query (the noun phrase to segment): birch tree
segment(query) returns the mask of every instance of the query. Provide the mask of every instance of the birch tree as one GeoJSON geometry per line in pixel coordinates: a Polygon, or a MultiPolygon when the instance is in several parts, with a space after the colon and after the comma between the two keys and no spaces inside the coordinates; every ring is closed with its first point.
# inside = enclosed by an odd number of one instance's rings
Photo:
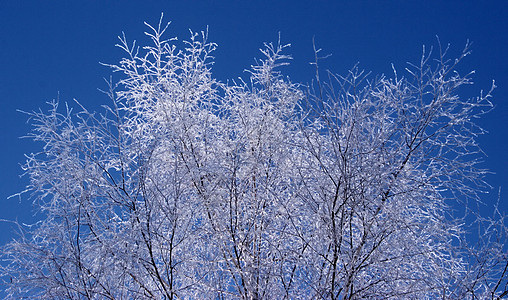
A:
{"type": "Polygon", "coordinates": [[[123,77],[105,92],[112,100],[101,113],[91,112],[82,106],[51,102],[49,111],[28,112],[34,129],[29,137],[43,145],[40,152],[28,155],[24,170],[31,182],[28,188],[40,221],[30,225],[19,225],[18,237],[3,247],[1,273],[8,298],[75,299],[417,299],[499,299],[507,294],[507,229],[503,212],[495,209],[492,217],[481,216],[473,209],[489,187],[483,180],[487,171],[478,167],[482,152],[474,138],[485,132],[472,121],[491,110],[491,91],[469,99],[461,94],[461,87],[472,84],[472,73],[461,75],[455,67],[470,54],[468,45],[457,59],[449,60],[446,47],[423,53],[421,61],[407,68],[404,75],[373,77],[355,67],[344,76],[318,70],[319,50],[315,51],[316,78],[311,85],[294,84],[279,71],[292,60],[283,44],[266,44],[259,62],[250,69],[248,78],[222,83],[212,77],[214,43],[208,41],[206,32],[191,33],[187,42],[165,37],[167,28],[161,21],[156,27],[147,25],[148,46],[140,47],[121,36],[118,45],[127,55],[117,64],[109,66],[123,77]]]}

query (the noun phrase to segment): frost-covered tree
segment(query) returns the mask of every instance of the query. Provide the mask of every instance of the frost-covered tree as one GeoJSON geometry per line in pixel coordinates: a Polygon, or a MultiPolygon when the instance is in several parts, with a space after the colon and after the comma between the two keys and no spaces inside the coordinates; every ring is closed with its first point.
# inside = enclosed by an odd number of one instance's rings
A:
{"type": "Polygon", "coordinates": [[[491,109],[490,92],[470,99],[459,96],[458,88],[472,83],[471,74],[461,75],[454,68],[469,53],[467,46],[458,59],[448,61],[445,49],[436,56],[424,52],[420,62],[407,68],[407,76],[371,78],[355,67],[344,77],[327,72],[328,82],[321,81],[316,57],[316,80],[309,86],[293,84],[277,70],[290,61],[282,45],[267,44],[261,61],[250,70],[250,80],[222,83],[213,79],[211,71],[213,43],[208,42],[206,33],[194,34],[179,49],[177,39],[165,39],[166,26],[149,27],[150,46],[139,48],[121,36],[119,45],[127,56],[111,68],[124,76],[117,84],[110,83],[107,93],[113,102],[101,113],[93,113],[78,104],[78,112],[52,101],[50,111],[29,113],[34,127],[31,137],[44,145],[39,153],[29,155],[23,169],[32,181],[28,188],[41,220],[31,226],[19,225],[19,237],[3,247],[1,273],[9,298],[92,299],[401,299],[495,299],[507,295],[507,229],[502,212],[496,211],[492,218],[482,217],[473,209],[487,186],[482,180],[486,171],[476,167],[481,151],[473,138],[484,132],[471,121],[491,109]]]}

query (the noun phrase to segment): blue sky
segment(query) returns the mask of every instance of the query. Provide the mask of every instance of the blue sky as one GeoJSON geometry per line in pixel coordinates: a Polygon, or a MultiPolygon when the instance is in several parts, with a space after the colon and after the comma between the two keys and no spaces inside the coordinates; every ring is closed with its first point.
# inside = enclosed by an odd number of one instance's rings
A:
{"type": "MultiPolygon", "coordinates": [[[[171,21],[169,36],[188,37],[188,29],[199,31],[209,28],[209,39],[219,45],[213,70],[215,77],[222,81],[248,75],[243,72],[260,56],[259,50],[264,42],[276,42],[280,31],[282,43],[291,43],[290,53],[295,60],[284,71],[293,81],[306,83],[313,79],[313,71],[309,63],[313,58],[312,39],[327,54],[332,54],[322,66],[342,75],[356,63],[375,74],[391,74],[391,63],[401,72],[408,61],[419,61],[423,44],[436,47],[436,34],[444,44],[451,43],[452,54],[460,52],[468,39],[473,42],[473,54],[464,61],[460,70],[476,70],[475,85],[463,91],[463,96],[476,96],[481,89],[489,89],[493,78],[497,85],[493,99],[496,109],[478,122],[490,133],[478,139],[487,156],[483,166],[495,173],[487,178],[494,188],[493,193],[485,196],[485,202],[491,204],[496,200],[498,187],[503,187],[501,209],[508,211],[508,166],[506,156],[508,152],[508,28],[508,1],[243,1],[5,1],[0,1],[0,121],[0,219],[8,219],[28,223],[32,220],[31,204],[26,197],[6,199],[10,195],[22,191],[28,180],[20,177],[24,154],[40,150],[41,145],[20,137],[30,130],[26,116],[16,110],[28,111],[48,108],[45,103],[59,96],[61,102],[76,99],[93,111],[110,100],[97,89],[107,87],[102,79],[111,75],[110,70],[98,63],[116,63],[121,57],[122,51],[114,46],[123,30],[130,40],[146,41],[143,22],[157,23],[162,11],[166,20],[171,21]]],[[[12,238],[11,225],[0,221],[0,245],[12,238]]]]}

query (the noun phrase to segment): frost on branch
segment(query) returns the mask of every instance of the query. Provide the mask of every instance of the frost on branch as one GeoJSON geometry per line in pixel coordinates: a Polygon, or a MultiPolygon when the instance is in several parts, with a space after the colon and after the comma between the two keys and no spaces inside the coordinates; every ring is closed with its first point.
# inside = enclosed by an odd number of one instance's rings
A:
{"type": "Polygon", "coordinates": [[[33,126],[32,138],[44,145],[39,153],[28,155],[24,170],[31,180],[29,189],[41,221],[29,226],[19,225],[19,237],[3,247],[1,272],[9,298],[92,299],[343,299],[388,298],[432,299],[497,298],[507,294],[507,231],[503,214],[497,210],[492,218],[481,217],[472,209],[488,186],[482,179],[486,171],[477,167],[481,152],[474,138],[484,132],[471,121],[491,109],[490,92],[473,98],[463,98],[458,89],[471,83],[471,74],[460,75],[454,67],[469,54],[467,46],[457,60],[448,61],[445,49],[436,56],[423,52],[421,63],[407,67],[407,77],[378,77],[373,79],[355,67],[344,76],[328,73],[329,82],[322,82],[318,70],[315,83],[306,89],[281,75],[279,68],[289,63],[283,44],[268,44],[261,51],[264,57],[249,71],[250,79],[226,84],[213,80],[211,68],[216,45],[207,41],[207,33],[191,33],[188,42],[165,38],[166,26],[148,26],[149,46],[139,48],[122,36],[118,45],[127,55],[112,69],[123,76],[107,93],[113,101],[102,114],[90,112],[78,104],[78,112],[52,101],[50,111],[29,113],[33,126]]]}

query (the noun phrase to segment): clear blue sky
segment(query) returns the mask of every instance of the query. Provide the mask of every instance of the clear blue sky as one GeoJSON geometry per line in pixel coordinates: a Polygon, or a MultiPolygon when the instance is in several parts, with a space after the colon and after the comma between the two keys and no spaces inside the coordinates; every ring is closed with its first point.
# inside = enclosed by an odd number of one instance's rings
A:
{"type": "MultiPolygon", "coordinates": [[[[313,1],[46,1],[14,1],[0,0],[0,9],[0,128],[0,219],[16,219],[29,224],[32,215],[31,203],[25,198],[6,198],[24,189],[28,178],[19,178],[25,153],[37,152],[42,145],[20,138],[31,129],[26,123],[27,117],[15,110],[29,111],[48,107],[44,104],[60,95],[60,100],[71,102],[74,98],[93,110],[109,101],[97,88],[105,88],[103,78],[111,76],[110,70],[98,62],[116,63],[123,53],[114,46],[123,30],[130,39],[145,40],[143,20],[156,25],[162,11],[166,20],[172,20],[169,35],[187,38],[189,28],[198,31],[208,28],[210,40],[220,44],[215,56],[214,75],[221,81],[247,75],[242,71],[254,63],[263,42],[276,42],[280,31],[283,43],[292,43],[290,51],[294,58],[293,65],[284,70],[294,81],[306,83],[312,79],[313,71],[309,63],[313,58],[312,37],[325,53],[333,54],[325,63],[324,67],[342,75],[357,62],[365,69],[375,73],[391,73],[391,62],[401,73],[407,61],[417,62],[421,54],[422,45],[436,45],[436,34],[443,43],[451,43],[453,52],[458,54],[468,39],[473,42],[473,54],[464,61],[460,70],[476,70],[475,86],[463,91],[465,96],[474,96],[482,89],[489,89],[494,78],[498,86],[494,94],[495,110],[478,122],[491,133],[478,138],[487,156],[483,165],[497,174],[487,177],[496,190],[490,195],[486,195],[485,202],[492,203],[496,198],[498,186],[503,186],[502,209],[508,210],[508,166],[506,157],[508,148],[508,1],[313,1]]],[[[9,224],[0,221],[0,243],[3,244],[13,236],[9,224]]]]}

